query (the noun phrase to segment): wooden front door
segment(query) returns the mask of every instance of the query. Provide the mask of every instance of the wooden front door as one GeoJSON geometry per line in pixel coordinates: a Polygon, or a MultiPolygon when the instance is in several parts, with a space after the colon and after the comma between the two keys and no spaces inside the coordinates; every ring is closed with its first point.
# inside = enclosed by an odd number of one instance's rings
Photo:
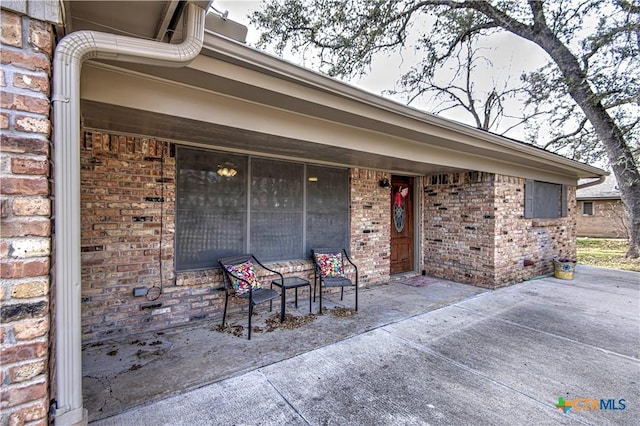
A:
{"type": "Polygon", "coordinates": [[[390,202],[391,208],[391,244],[390,267],[390,274],[395,274],[412,271],[414,270],[414,208],[413,203],[414,197],[413,193],[414,189],[412,177],[400,176],[391,176],[391,198],[390,202]]]}

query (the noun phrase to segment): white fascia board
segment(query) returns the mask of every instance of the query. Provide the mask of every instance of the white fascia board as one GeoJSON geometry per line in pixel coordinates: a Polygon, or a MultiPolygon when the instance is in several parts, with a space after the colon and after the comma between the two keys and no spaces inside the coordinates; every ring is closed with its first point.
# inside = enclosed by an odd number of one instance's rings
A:
{"type": "Polygon", "coordinates": [[[337,146],[354,151],[430,164],[437,164],[457,169],[482,171],[575,185],[575,176],[563,169],[529,161],[527,164],[497,158],[489,155],[480,155],[435,145],[431,146],[414,140],[332,121],[325,120],[286,109],[278,108],[219,93],[110,66],[96,63],[87,63],[82,74],[82,99],[170,116],[233,127],[254,132],[330,146],[337,146]]]}
{"type": "MultiPolygon", "coordinates": [[[[362,108],[369,108],[368,118],[374,117],[391,125],[409,126],[426,129],[435,136],[447,138],[491,151],[507,152],[517,157],[533,158],[546,164],[552,163],[566,170],[568,174],[580,177],[594,177],[606,174],[602,169],[575,161],[530,145],[487,132],[411,108],[399,103],[373,94],[313,71],[304,68],[214,33],[206,32],[203,53],[241,67],[262,76],[259,83],[269,83],[260,87],[281,91],[288,87],[287,95],[295,96],[295,91],[290,90],[293,85],[298,86],[298,90],[309,88],[316,92],[313,102],[327,102],[324,95],[329,94],[339,100],[341,107],[355,114],[362,114],[362,108]]],[[[200,57],[189,67],[204,67],[204,61],[200,57]]],[[[236,72],[232,78],[242,78],[242,74],[236,72]]],[[[336,107],[335,100],[333,104],[327,106],[336,107]]],[[[219,64],[216,73],[221,71],[219,64]]],[[[256,80],[247,83],[257,84],[256,80]]]]}

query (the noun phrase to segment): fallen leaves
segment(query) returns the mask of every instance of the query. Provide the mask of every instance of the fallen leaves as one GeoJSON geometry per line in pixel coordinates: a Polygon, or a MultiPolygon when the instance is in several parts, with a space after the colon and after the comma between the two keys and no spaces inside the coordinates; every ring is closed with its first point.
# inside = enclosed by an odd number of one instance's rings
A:
{"type": "MultiPolygon", "coordinates": [[[[291,330],[299,328],[311,323],[320,315],[329,314],[336,317],[350,317],[356,314],[355,309],[337,307],[333,309],[323,309],[322,314],[309,314],[302,316],[296,316],[286,312],[283,323],[280,320],[280,313],[276,313],[266,318],[264,326],[253,326],[252,332],[257,333],[268,333],[279,329],[284,330],[291,330]]],[[[241,337],[245,328],[240,325],[234,325],[226,323],[225,326],[217,325],[212,327],[211,331],[231,334],[237,337],[241,337]]]]}
{"type": "Polygon", "coordinates": [[[280,314],[278,313],[273,315],[266,320],[266,332],[271,332],[277,329],[287,329],[289,330],[298,328],[303,326],[312,322],[316,319],[316,314],[310,314],[303,316],[296,316],[287,313],[284,318],[284,322],[280,323],[280,314]]]}
{"type": "Polygon", "coordinates": [[[211,328],[211,331],[214,331],[224,333],[228,333],[233,335],[237,337],[239,337],[243,334],[244,327],[240,325],[235,325],[225,324],[225,326],[219,325],[217,325],[211,328]]]}
{"type": "Polygon", "coordinates": [[[348,317],[352,316],[356,314],[356,310],[349,308],[345,308],[337,307],[333,309],[328,309],[324,310],[329,312],[328,313],[334,316],[339,317],[348,317]]]}

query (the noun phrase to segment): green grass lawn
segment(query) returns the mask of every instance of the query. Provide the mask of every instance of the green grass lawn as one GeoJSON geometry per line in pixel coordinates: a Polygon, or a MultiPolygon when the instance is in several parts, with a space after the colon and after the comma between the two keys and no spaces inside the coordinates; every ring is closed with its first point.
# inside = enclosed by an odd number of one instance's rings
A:
{"type": "Polygon", "coordinates": [[[627,240],[623,239],[585,238],[577,238],[577,257],[578,263],[595,266],[636,271],[640,272],[640,259],[628,259],[624,257],[628,247],[627,240]]]}

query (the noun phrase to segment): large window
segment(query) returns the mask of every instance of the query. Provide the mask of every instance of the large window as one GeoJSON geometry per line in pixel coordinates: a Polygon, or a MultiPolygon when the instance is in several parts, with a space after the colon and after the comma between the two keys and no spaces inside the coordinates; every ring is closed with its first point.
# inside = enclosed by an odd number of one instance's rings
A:
{"type": "Polygon", "coordinates": [[[195,269],[215,266],[218,258],[245,251],[247,234],[247,189],[248,163],[246,157],[180,148],[177,152],[176,210],[175,215],[176,235],[175,261],[177,270],[195,269]],[[232,177],[223,177],[217,173],[218,165],[231,167],[238,173],[232,177]]]}
{"type": "Polygon", "coordinates": [[[348,248],[348,237],[350,233],[350,225],[348,220],[349,202],[349,195],[348,174],[347,170],[308,165],[307,174],[306,192],[307,196],[306,229],[306,238],[305,253],[310,256],[310,250],[314,247],[343,247],[348,248]]]}
{"type": "Polygon", "coordinates": [[[348,170],[343,169],[180,147],[177,152],[176,235],[175,270],[189,270],[216,267],[218,258],[250,251],[260,259],[269,261],[308,258],[312,247],[326,246],[349,247],[349,193],[348,170]]]}
{"type": "Polygon", "coordinates": [[[251,249],[258,257],[267,260],[292,259],[301,257],[301,252],[303,233],[303,190],[304,166],[301,164],[263,159],[252,159],[251,175],[250,243],[251,249]]]}
{"type": "Polygon", "coordinates": [[[527,180],[525,184],[525,218],[558,218],[567,216],[567,189],[566,185],[557,184],[531,180],[527,180]]]}

